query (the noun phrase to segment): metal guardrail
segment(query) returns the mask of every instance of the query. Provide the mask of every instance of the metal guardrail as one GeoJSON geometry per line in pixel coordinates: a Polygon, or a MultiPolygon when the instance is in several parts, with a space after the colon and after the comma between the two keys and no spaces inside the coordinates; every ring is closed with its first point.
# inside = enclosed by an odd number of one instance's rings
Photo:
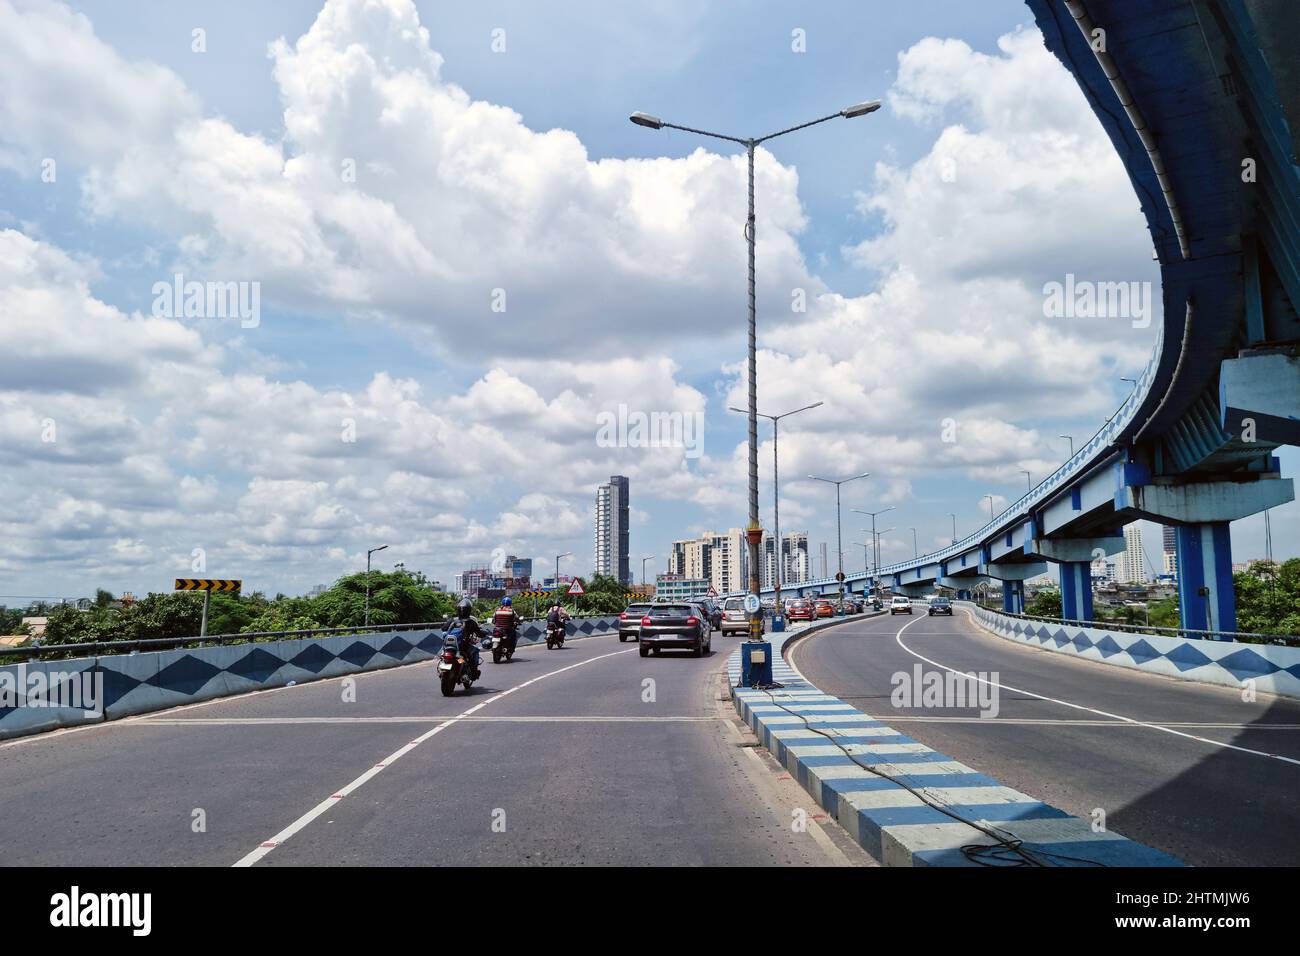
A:
{"type": "Polygon", "coordinates": [[[1056,624],[1084,627],[1095,629],[1122,631],[1128,633],[1181,637],[1229,642],[1286,646],[1300,646],[1300,635],[1284,635],[1237,631],[1233,632],[1164,627],[1144,624],[1134,624],[1106,619],[1087,620],[1057,618],[1009,612],[980,603],[980,607],[1005,617],[1056,624]]]}
{"type": "MultiPolygon", "coordinates": [[[[449,621],[445,619],[434,622],[403,624],[373,625],[369,627],[339,627],[281,631],[245,632],[212,635],[97,642],[74,644],[51,644],[33,643],[11,648],[0,647],[0,659],[14,656],[39,659],[77,652],[83,655],[96,654],[121,654],[144,650],[162,650],[191,645],[252,643],[264,639],[283,639],[340,636],[381,632],[424,630],[442,630],[449,621]]],[[[613,616],[608,614],[570,615],[570,621],[613,616]]],[[[522,623],[541,621],[545,618],[525,618],[522,623]]]]}

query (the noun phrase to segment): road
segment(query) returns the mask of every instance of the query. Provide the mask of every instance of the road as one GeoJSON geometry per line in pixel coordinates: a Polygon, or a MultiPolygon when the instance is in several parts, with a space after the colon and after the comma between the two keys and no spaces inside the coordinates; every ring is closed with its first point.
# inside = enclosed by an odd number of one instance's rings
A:
{"type": "Polygon", "coordinates": [[[1239,691],[1151,675],[1015,644],[980,630],[967,612],[929,618],[919,607],[920,616],[885,617],[843,624],[807,638],[793,647],[790,658],[808,680],[916,739],[1020,791],[1087,819],[1102,808],[1109,829],[1198,865],[1299,865],[1300,857],[1300,702],[1261,694],[1255,703],[1243,702],[1239,691]],[[998,689],[997,716],[985,719],[972,709],[893,706],[894,674],[914,675],[917,664],[927,673],[945,668],[976,673],[998,689]]]}
{"type": "Polygon", "coordinates": [[[441,697],[431,662],[355,675],[355,701],[344,701],[344,683],[336,679],[267,691],[0,745],[0,842],[8,865],[430,865],[434,864],[841,865],[871,862],[833,822],[792,828],[796,810],[816,811],[809,798],[775,762],[749,745],[725,693],[725,659],[736,640],[714,634],[712,655],[699,659],[675,652],[645,659],[612,636],[572,641],[560,651],[524,645],[510,664],[484,664],[485,679],[469,696],[441,697]]]}

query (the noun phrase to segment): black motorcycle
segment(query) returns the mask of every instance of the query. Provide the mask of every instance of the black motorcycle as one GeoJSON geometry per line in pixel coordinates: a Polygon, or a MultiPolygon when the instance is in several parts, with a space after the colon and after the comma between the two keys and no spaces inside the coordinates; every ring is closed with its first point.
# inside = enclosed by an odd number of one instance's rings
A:
{"type": "Polygon", "coordinates": [[[512,628],[505,628],[494,626],[492,636],[483,643],[484,650],[491,650],[493,662],[498,665],[503,659],[508,662],[511,660],[516,649],[518,636],[516,630],[512,628]]]}
{"type": "Polygon", "coordinates": [[[562,647],[565,639],[565,634],[566,628],[564,622],[548,622],[546,642],[548,650],[562,647]]]}
{"type": "Polygon", "coordinates": [[[471,673],[471,664],[460,654],[457,636],[449,634],[445,637],[438,668],[442,696],[453,696],[458,684],[462,684],[467,692],[478,675],[471,673]]]}

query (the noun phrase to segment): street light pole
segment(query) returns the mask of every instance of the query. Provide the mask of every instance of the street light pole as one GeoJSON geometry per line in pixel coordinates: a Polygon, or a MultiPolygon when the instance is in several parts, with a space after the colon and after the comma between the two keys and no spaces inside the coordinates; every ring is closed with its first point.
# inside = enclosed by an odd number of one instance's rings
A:
{"type": "Polygon", "coordinates": [[[841,497],[840,488],[842,484],[869,477],[869,472],[848,478],[836,480],[811,475],[807,476],[811,480],[818,480],[833,484],[836,488],[837,520],[838,580],[840,587],[840,612],[843,616],[843,601],[845,590],[843,574],[842,524],[841,515],[841,497]]]}
{"type": "Polygon", "coordinates": [[[917,539],[917,530],[914,526],[908,530],[912,530],[914,541],[914,558],[919,558],[919,547],[917,539]]]}
{"type": "Polygon", "coordinates": [[[655,555],[650,555],[646,556],[643,556],[642,561],[643,568],[642,581],[642,587],[644,588],[647,582],[645,568],[646,561],[655,559],[655,555]]]}
{"type": "Polygon", "coordinates": [[[1032,490],[1031,472],[1027,470],[1021,470],[1022,474],[1024,474],[1027,480],[1027,492],[1031,492],[1032,490]]]}
{"type": "Polygon", "coordinates": [[[1069,443],[1070,453],[1070,458],[1072,459],[1074,455],[1074,451],[1073,436],[1069,435],[1060,435],[1057,437],[1067,439],[1069,443]]]}
{"type": "Polygon", "coordinates": [[[990,511],[990,525],[994,520],[994,496],[987,494],[982,496],[989,501],[990,511]]]}
{"type": "MultiPolygon", "coordinates": [[[[826,116],[760,137],[746,139],[668,123],[657,117],[640,112],[633,113],[629,118],[633,124],[656,130],[668,128],[724,140],[746,147],[748,174],[748,212],[745,228],[748,251],[748,435],[749,530],[760,529],[758,505],[756,335],[756,282],[755,278],[756,224],[754,177],[755,148],[763,142],[840,117],[850,119],[866,115],[880,109],[880,101],[867,101],[826,116]]],[[[757,597],[760,591],[759,558],[759,534],[747,535],[749,563],[749,591],[757,597]]],[[[757,634],[755,622],[751,627],[751,635],[757,634]]],[[[758,621],[761,610],[752,617],[754,622],[758,621]]]]}
{"type": "MultiPolygon", "coordinates": [[[[567,556],[571,556],[573,552],[564,552],[566,553],[556,555],[555,560],[555,578],[554,576],[555,591],[558,597],[560,590],[560,582],[559,567],[560,559],[567,556]]],[[[576,597],[575,599],[575,612],[576,610],[576,597]]]]}
{"type": "Polygon", "coordinates": [[[957,541],[956,518],[955,513],[948,513],[952,520],[952,544],[955,545],[957,541]]]}
{"type": "Polygon", "coordinates": [[[893,505],[887,508],[876,512],[865,511],[860,509],[854,509],[855,513],[859,513],[870,516],[872,520],[873,550],[873,566],[871,578],[877,587],[879,587],[878,575],[879,559],[878,541],[875,534],[876,520],[876,516],[894,510],[893,505]]]}
{"type": "Polygon", "coordinates": [[[387,548],[387,544],[368,550],[367,554],[366,585],[365,599],[364,626],[369,628],[370,597],[371,585],[370,577],[371,575],[371,558],[372,554],[387,548]]]}
{"type": "MultiPolygon", "coordinates": [[[[782,541],[779,526],[779,491],[778,450],[779,420],[824,405],[822,401],[778,415],[772,415],[756,412],[758,416],[771,420],[773,424],[773,447],[774,547],[774,630],[783,630],[781,590],[782,541]]],[[[745,414],[747,410],[729,407],[733,411],[745,414]]]]}

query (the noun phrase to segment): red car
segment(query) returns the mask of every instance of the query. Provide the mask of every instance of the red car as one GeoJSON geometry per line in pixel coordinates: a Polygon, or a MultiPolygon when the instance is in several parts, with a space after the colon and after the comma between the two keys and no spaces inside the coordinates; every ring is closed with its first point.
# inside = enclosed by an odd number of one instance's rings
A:
{"type": "Polygon", "coordinates": [[[792,621],[797,620],[813,620],[815,613],[812,605],[810,601],[798,599],[785,602],[786,618],[792,621]]]}

